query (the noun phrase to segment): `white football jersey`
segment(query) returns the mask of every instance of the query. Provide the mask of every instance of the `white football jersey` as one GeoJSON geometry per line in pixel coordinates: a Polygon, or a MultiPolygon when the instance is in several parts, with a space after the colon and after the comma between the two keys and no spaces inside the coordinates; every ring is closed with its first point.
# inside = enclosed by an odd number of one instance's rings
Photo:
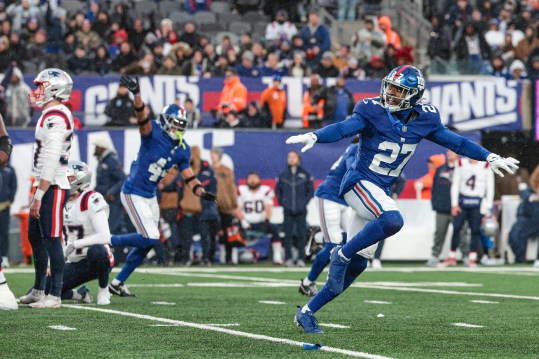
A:
{"type": "Polygon", "coordinates": [[[461,158],[455,168],[453,176],[453,180],[451,190],[451,200],[452,206],[458,205],[459,201],[459,196],[478,198],[482,198],[489,209],[490,207],[491,209],[494,195],[494,175],[487,162],[472,161],[466,158],[461,158]]]}
{"type": "Polygon", "coordinates": [[[247,185],[242,185],[237,188],[239,193],[238,200],[238,204],[242,211],[245,220],[252,224],[266,221],[266,217],[265,204],[273,204],[273,200],[275,195],[273,190],[268,185],[262,185],[255,191],[251,191],[247,185]]]}
{"type": "Polygon", "coordinates": [[[33,151],[33,158],[32,175],[36,180],[33,186],[37,186],[44,173],[53,166],[54,170],[50,169],[50,178],[43,177],[51,180],[51,185],[57,185],[62,189],[69,189],[70,187],[66,172],[73,135],[74,124],[72,115],[69,109],[63,105],[57,105],[46,109],[40,117],[36,125],[35,136],[35,141],[33,151]],[[44,165],[47,161],[47,166],[44,165]]]}
{"type": "MultiPolygon", "coordinates": [[[[93,191],[85,191],[75,200],[67,202],[64,213],[63,233],[65,242],[71,240],[76,241],[97,233],[92,223],[92,219],[98,211],[106,211],[106,216],[108,219],[109,208],[108,204],[100,193],[93,191]]],[[[88,247],[75,250],[68,258],[68,262],[77,262],[86,258],[88,247]]]]}

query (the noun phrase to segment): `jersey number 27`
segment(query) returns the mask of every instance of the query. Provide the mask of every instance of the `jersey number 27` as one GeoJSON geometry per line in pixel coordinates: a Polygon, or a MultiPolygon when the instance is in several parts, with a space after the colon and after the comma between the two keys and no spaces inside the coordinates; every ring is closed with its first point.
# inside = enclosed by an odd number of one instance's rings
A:
{"type": "Polygon", "coordinates": [[[378,153],[374,156],[369,168],[373,171],[379,174],[395,177],[399,176],[402,170],[409,160],[415,151],[417,144],[405,144],[401,145],[397,143],[386,141],[379,144],[378,149],[386,152],[384,153],[378,153]],[[381,163],[390,164],[394,163],[398,159],[399,154],[406,155],[406,156],[398,166],[398,167],[394,169],[383,167],[381,167],[381,163]],[[388,155],[387,151],[392,151],[388,155]]]}

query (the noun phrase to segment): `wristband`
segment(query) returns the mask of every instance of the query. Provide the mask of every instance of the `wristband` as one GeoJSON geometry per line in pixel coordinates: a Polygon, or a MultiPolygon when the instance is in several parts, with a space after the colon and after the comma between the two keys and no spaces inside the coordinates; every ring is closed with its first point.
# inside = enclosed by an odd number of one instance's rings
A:
{"type": "Polygon", "coordinates": [[[197,177],[194,175],[190,177],[186,179],[185,178],[185,183],[187,184],[193,180],[195,180],[197,177]]]}
{"type": "Polygon", "coordinates": [[[147,117],[145,120],[139,121],[137,123],[139,127],[141,127],[145,125],[149,122],[150,122],[150,119],[147,117]]]}
{"type": "Polygon", "coordinates": [[[136,112],[143,112],[145,107],[145,105],[144,103],[141,107],[137,107],[135,106],[134,108],[136,112]]]}
{"type": "Polygon", "coordinates": [[[9,158],[11,156],[12,150],[13,147],[10,139],[9,136],[1,136],[0,139],[0,151],[6,152],[9,158]]]}
{"type": "Polygon", "coordinates": [[[35,192],[34,197],[35,200],[41,201],[45,193],[45,191],[41,189],[38,188],[35,192]]]}
{"type": "Polygon", "coordinates": [[[193,188],[192,190],[195,195],[196,195],[196,191],[197,193],[198,188],[202,188],[202,185],[200,184],[196,184],[193,188]]]}

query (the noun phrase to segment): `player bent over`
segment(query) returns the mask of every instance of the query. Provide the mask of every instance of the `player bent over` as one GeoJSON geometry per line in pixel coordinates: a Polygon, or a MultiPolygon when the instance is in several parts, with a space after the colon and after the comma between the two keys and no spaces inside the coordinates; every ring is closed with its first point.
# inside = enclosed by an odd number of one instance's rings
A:
{"type": "Polygon", "coordinates": [[[121,271],[109,286],[110,293],[121,296],[132,296],[127,287],[124,283],[130,275],[143,261],[146,255],[159,240],[160,236],[158,228],[159,214],[159,208],[156,196],[156,186],[172,166],[177,166],[179,172],[194,194],[206,200],[216,200],[215,194],[205,191],[190,167],[191,149],[182,137],[187,126],[186,112],[184,108],[175,104],[165,106],[157,120],[150,120],[144,113],[144,104],[141,97],[139,84],[137,78],[133,79],[127,76],[122,76],[121,85],[127,87],[134,96],[134,102],[141,139],[139,151],[137,158],[132,164],[129,176],[123,184],[121,194],[121,201],[137,231],[150,245],[143,248],[134,248],[127,257],[126,262],[121,271]]]}
{"type": "Polygon", "coordinates": [[[350,118],[310,133],[294,136],[288,139],[287,143],[304,143],[303,152],[313,147],[315,143],[328,143],[335,142],[361,133],[361,142],[353,166],[346,174],[341,185],[339,194],[355,212],[347,231],[347,244],[336,246],[331,253],[331,259],[327,283],[313,299],[296,313],[295,319],[308,333],[322,333],[313,314],[340,294],[361,274],[365,259],[356,253],[400,231],[403,225],[403,219],[394,200],[390,196],[390,189],[413,154],[418,143],[425,138],[457,153],[481,161],[488,161],[490,167],[496,174],[503,176],[502,169],[513,174],[519,162],[512,158],[503,158],[468,140],[447,129],[441,122],[439,113],[436,107],[419,103],[425,90],[424,78],[418,69],[409,65],[402,65],[391,71],[382,81],[380,97],[360,100],[356,105],[350,118]]]}

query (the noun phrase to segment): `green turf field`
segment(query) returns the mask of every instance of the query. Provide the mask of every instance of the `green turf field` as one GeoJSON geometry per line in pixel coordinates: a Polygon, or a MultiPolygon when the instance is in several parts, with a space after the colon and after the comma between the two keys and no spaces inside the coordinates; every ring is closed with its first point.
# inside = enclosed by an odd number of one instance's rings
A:
{"type": "MultiPolygon", "coordinates": [[[[137,294],[136,298],[113,297],[111,306],[81,305],[65,301],[62,310],[39,310],[21,306],[18,311],[0,313],[0,358],[309,358],[342,358],[346,357],[385,358],[539,358],[539,271],[532,270],[529,266],[447,270],[433,270],[419,266],[392,267],[387,265],[383,271],[367,270],[347,292],[318,312],[317,317],[325,334],[319,335],[305,334],[292,323],[296,305],[304,305],[307,299],[298,293],[297,286],[305,271],[264,266],[253,266],[198,268],[141,268],[130,280],[130,290],[137,294]],[[302,343],[319,343],[324,345],[320,351],[304,350],[302,343]],[[63,330],[53,329],[49,326],[63,326],[63,330]]],[[[5,272],[11,288],[17,297],[21,295],[32,285],[32,269],[14,269],[5,272]]],[[[97,281],[90,284],[92,292],[97,293],[97,281]]]]}

